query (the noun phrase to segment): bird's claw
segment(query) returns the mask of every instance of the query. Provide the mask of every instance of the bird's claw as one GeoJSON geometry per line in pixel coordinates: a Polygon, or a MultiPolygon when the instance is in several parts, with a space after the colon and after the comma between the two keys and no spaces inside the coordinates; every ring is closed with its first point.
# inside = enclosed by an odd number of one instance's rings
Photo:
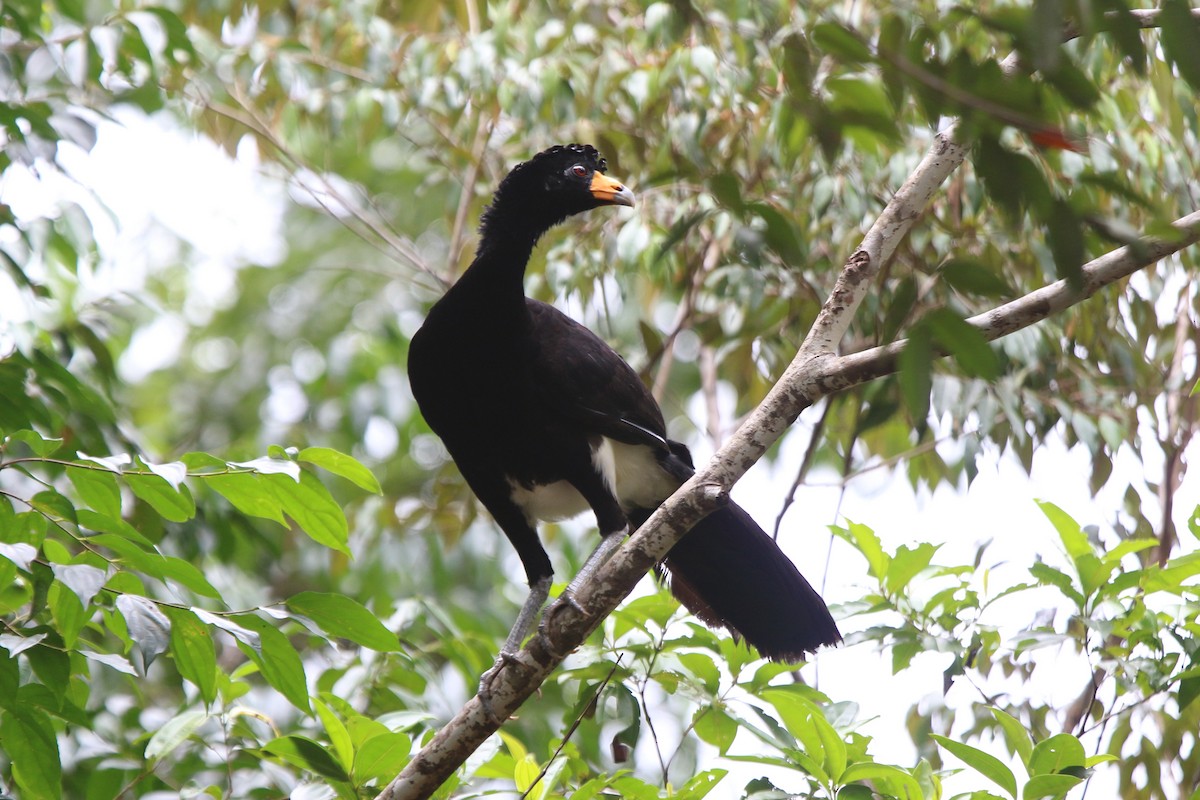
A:
{"type": "Polygon", "coordinates": [[[548,652],[557,657],[565,656],[553,647],[548,632],[548,627],[553,617],[560,613],[567,607],[573,608],[577,612],[582,615],[587,613],[583,607],[575,598],[572,592],[568,589],[561,594],[555,602],[548,606],[543,614],[538,627],[538,633],[544,642],[548,652]]]}
{"type": "Polygon", "coordinates": [[[576,600],[573,593],[566,589],[545,611],[539,625],[539,629],[544,633],[551,618],[562,612],[567,607],[573,608],[577,612],[582,615],[587,614],[582,605],[576,600]]]}
{"type": "Polygon", "coordinates": [[[488,721],[498,727],[505,722],[507,718],[502,718],[496,713],[492,700],[492,684],[502,668],[508,665],[517,663],[516,654],[501,650],[496,659],[495,663],[481,676],[477,692],[480,703],[488,721]]]}

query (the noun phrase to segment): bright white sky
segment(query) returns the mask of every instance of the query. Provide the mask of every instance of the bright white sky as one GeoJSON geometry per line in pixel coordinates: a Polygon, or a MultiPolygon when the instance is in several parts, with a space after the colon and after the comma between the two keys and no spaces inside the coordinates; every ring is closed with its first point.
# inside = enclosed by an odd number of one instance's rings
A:
{"type": "MultiPolygon", "coordinates": [[[[233,159],[214,144],[180,128],[166,116],[151,118],[125,110],[115,122],[99,121],[97,146],[89,153],[64,144],[59,159],[70,175],[13,165],[0,179],[0,197],[22,221],[57,216],[67,204],[78,204],[92,220],[101,255],[83,300],[138,292],[155,269],[178,262],[186,242],[192,272],[190,318],[196,322],[231,300],[236,269],[248,263],[277,264],[286,251],[282,220],[289,200],[285,183],[262,166],[252,145],[242,146],[233,159]]],[[[805,488],[789,513],[782,538],[785,548],[814,585],[825,579],[824,593],[831,605],[857,599],[869,582],[862,558],[836,541],[827,575],[822,576],[829,540],[825,526],[847,519],[873,527],[889,552],[899,545],[927,541],[942,545],[934,564],[970,564],[979,543],[991,540],[978,581],[993,593],[1019,580],[1037,558],[1065,568],[1068,563],[1053,529],[1034,503],[1038,498],[1053,501],[1083,525],[1097,525],[1110,542],[1110,522],[1123,506],[1120,486],[1089,496],[1087,454],[1050,445],[1039,452],[1030,477],[1012,460],[988,449],[979,462],[980,475],[967,492],[947,488],[914,494],[904,479],[879,469],[854,480],[844,498],[836,486],[805,488]]],[[[904,728],[904,717],[913,702],[937,701],[951,654],[922,654],[907,673],[892,677],[889,661],[862,645],[823,651],[804,673],[834,699],[858,701],[864,732],[876,737],[871,751],[882,761],[911,766],[916,753],[904,728]]],[[[124,379],[134,382],[175,359],[186,331],[185,321],[167,312],[138,335],[119,365],[124,379]]],[[[1064,708],[1086,684],[1091,668],[1073,653],[1048,649],[1038,653],[1039,668],[1031,685],[1005,687],[1064,708]]],[[[801,456],[793,446],[773,466],[759,466],[738,486],[735,495],[769,531],[801,456]]],[[[1058,604],[1054,592],[1024,592],[995,606],[984,621],[1014,633],[1040,610],[1058,604]]],[[[0,351],[22,322],[37,318],[38,308],[26,302],[6,274],[0,272],[0,351]]],[[[1176,496],[1176,523],[1188,552],[1197,546],[1187,533],[1187,519],[1200,502],[1200,479],[1190,474],[1176,496]]],[[[734,772],[711,797],[731,796],[750,778],[770,771],[759,766],[718,762],[734,772]]],[[[945,698],[950,706],[964,708],[981,700],[976,689],[960,679],[945,698]]],[[[947,781],[947,794],[990,786],[970,772],[947,781]]],[[[1102,770],[1089,789],[1092,797],[1114,796],[1115,778],[1102,770]]],[[[1116,474],[1135,476],[1144,468],[1124,453],[1117,460],[1116,474]]],[[[843,633],[866,626],[863,619],[844,622],[843,633]]],[[[650,751],[637,753],[639,764],[657,763],[650,751]]],[[[1149,479],[1157,480],[1160,466],[1147,463],[1149,479]]],[[[753,743],[744,735],[735,748],[745,752],[753,743]]],[[[659,734],[669,742],[672,735],[658,719],[659,734]]],[[[997,743],[990,752],[1003,757],[1005,747],[997,743]]],[[[1149,428],[1142,431],[1144,442],[1154,440],[1149,428]]],[[[1144,497],[1146,508],[1156,508],[1155,499],[1144,497]]],[[[1061,630],[1065,608],[1056,617],[1061,630]]]]}

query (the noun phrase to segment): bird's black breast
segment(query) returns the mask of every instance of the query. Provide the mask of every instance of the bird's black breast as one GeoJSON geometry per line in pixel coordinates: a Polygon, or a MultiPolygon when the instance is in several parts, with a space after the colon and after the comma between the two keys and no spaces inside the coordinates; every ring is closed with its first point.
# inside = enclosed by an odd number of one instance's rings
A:
{"type": "Polygon", "coordinates": [[[493,320],[450,313],[436,306],[411,342],[409,359],[411,389],[429,425],[441,437],[465,474],[476,468],[499,471],[523,484],[542,484],[559,480],[587,459],[602,436],[640,444],[666,437],[661,412],[633,369],[600,338],[550,305],[528,299],[523,320],[493,320]]]}

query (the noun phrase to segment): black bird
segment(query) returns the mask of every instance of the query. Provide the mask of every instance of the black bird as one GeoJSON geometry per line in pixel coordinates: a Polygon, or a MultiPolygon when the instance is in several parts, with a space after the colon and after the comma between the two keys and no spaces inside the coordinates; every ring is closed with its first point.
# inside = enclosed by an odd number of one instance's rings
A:
{"type": "MultiPolygon", "coordinates": [[[[441,437],[464,477],[515,547],[526,570],[531,591],[503,647],[497,665],[517,651],[548,595],[553,569],[536,531],[537,520],[561,519],[592,508],[602,539],[567,593],[598,568],[630,532],[694,472],[686,446],[668,439],[661,410],[634,370],[599,337],[552,306],[525,297],[522,279],[534,245],[547,230],[574,214],[605,205],[634,205],[633,192],[605,174],[606,163],[592,146],[574,144],[550,148],[514,168],[502,182],[482,219],[478,250],[472,265],[435,305],[411,342],[408,365],[412,391],[428,424],[441,437]]],[[[797,661],[820,646],[837,643],[841,637],[822,599],[774,542],[741,508],[731,502],[704,518],[672,549],[663,563],[673,594],[706,624],[724,626],[772,660],[797,661]]]]}

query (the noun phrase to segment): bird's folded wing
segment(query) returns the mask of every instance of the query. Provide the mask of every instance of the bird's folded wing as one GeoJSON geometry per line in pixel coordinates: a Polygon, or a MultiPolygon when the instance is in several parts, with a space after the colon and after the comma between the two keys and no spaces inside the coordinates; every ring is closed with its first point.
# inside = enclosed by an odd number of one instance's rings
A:
{"type": "Polygon", "coordinates": [[[551,306],[529,299],[528,304],[534,330],[531,339],[537,343],[537,350],[531,354],[529,380],[537,389],[545,407],[574,421],[596,434],[631,444],[644,444],[658,450],[671,451],[671,444],[666,437],[665,424],[659,407],[634,370],[609,345],[587,328],[551,306]]]}

